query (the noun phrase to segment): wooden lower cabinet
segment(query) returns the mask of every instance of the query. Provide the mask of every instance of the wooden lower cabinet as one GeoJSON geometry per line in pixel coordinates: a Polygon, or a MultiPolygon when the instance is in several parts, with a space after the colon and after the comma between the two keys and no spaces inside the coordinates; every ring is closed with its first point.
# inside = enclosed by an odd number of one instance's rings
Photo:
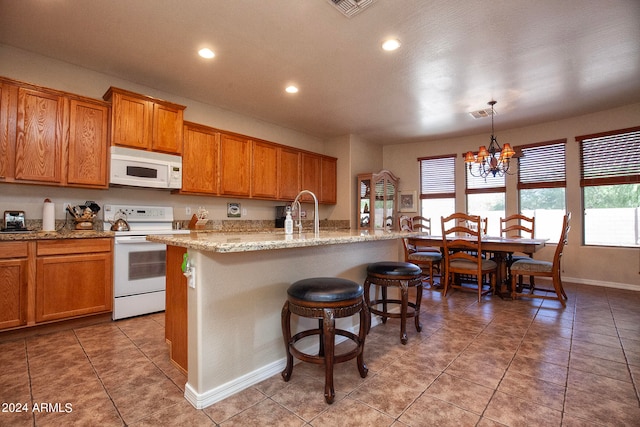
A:
{"type": "Polygon", "coordinates": [[[28,277],[27,273],[28,263],[28,251],[26,242],[9,242],[5,243],[0,243],[0,329],[11,328],[26,325],[27,321],[27,289],[28,277]]]}
{"type": "Polygon", "coordinates": [[[106,238],[96,239],[71,239],[38,241],[36,252],[35,317],[36,323],[70,318],[78,316],[108,312],[112,311],[113,291],[113,239],[106,238]]]}
{"type": "Polygon", "coordinates": [[[185,373],[188,371],[188,343],[187,296],[187,281],[181,270],[181,266],[184,254],[187,252],[186,248],[171,246],[167,246],[166,255],[166,299],[165,322],[165,336],[170,348],[170,361],[185,373]]]}

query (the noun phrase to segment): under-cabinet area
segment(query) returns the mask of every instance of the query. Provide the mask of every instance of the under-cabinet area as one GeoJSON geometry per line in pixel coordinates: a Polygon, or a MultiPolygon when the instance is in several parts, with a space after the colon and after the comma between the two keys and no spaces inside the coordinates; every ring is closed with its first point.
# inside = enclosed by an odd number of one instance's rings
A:
{"type": "Polygon", "coordinates": [[[112,308],[113,266],[113,238],[88,238],[86,239],[62,239],[7,241],[0,242],[0,330],[27,327],[57,321],[110,312],[112,308]]]}

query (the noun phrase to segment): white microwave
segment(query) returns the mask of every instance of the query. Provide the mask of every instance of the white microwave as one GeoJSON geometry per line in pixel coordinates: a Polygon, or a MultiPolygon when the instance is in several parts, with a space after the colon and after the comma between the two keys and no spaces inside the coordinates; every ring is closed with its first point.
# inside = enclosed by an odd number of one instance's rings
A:
{"type": "Polygon", "coordinates": [[[155,188],[180,189],[182,184],[182,158],[179,156],[114,146],[111,146],[110,183],[127,186],[155,188]]]}

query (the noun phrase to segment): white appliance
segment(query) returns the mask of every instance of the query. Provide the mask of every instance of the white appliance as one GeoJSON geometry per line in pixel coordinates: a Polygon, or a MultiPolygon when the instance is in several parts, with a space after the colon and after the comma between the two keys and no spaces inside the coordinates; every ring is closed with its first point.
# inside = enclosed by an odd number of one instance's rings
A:
{"type": "Polygon", "coordinates": [[[139,187],[180,189],[182,182],[182,158],[179,156],[114,146],[111,146],[110,184],[114,184],[139,187]]]}
{"type": "Polygon", "coordinates": [[[105,205],[103,209],[105,222],[104,229],[109,230],[114,219],[120,217],[119,212],[125,213],[130,231],[116,231],[114,242],[114,289],[113,320],[121,319],[165,310],[166,286],[166,245],[147,241],[145,236],[153,234],[188,234],[190,230],[173,230],[173,207],[162,206],[109,205],[105,205]]]}

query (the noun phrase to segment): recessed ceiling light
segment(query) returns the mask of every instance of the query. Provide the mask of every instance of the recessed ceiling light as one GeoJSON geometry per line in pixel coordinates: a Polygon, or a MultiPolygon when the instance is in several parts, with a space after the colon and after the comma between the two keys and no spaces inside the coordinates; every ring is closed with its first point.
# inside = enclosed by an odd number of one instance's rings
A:
{"type": "Polygon", "coordinates": [[[299,91],[298,87],[297,87],[293,85],[288,85],[285,90],[288,93],[292,93],[290,94],[297,93],[299,91]]]}
{"type": "Polygon", "coordinates": [[[386,51],[393,51],[399,48],[401,44],[399,40],[395,39],[391,39],[387,40],[382,44],[382,48],[386,51]]]}
{"type": "Polygon", "coordinates": [[[215,53],[213,51],[208,48],[203,48],[199,50],[198,53],[201,57],[209,59],[215,57],[215,53]]]}

